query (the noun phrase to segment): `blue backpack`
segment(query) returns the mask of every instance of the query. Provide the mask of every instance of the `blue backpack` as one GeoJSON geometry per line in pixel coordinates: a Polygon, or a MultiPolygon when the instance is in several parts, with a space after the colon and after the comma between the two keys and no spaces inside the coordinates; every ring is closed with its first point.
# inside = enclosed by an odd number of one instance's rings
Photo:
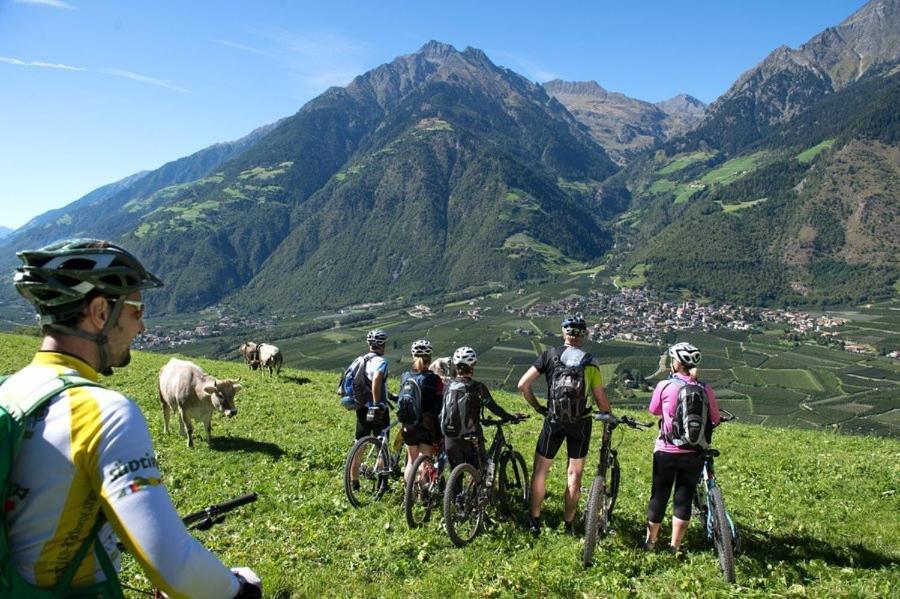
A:
{"type": "Polygon", "coordinates": [[[348,410],[355,410],[365,407],[371,398],[371,384],[366,375],[366,367],[369,361],[378,354],[369,353],[355,359],[345,371],[338,385],[337,392],[340,397],[340,404],[348,410]]]}
{"type": "Polygon", "coordinates": [[[399,421],[406,426],[416,426],[420,424],[422,420],[422,391],[428,373],[415,373],[408,372],[403,374],[400,390],[397,401],[397,416],[399,421]]]}

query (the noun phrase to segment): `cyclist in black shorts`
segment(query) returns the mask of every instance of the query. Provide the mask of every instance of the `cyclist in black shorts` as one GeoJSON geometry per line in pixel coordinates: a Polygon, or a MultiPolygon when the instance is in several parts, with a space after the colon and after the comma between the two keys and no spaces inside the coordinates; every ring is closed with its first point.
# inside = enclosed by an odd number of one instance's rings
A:
{"type": "Polygon", "coordinates": [[[540,413],[546,416],[536,447],[531,491],[530,520],[530,532],[536,536],[540,534],[541,526],[540,520],[541,508],[545,495],[546,477],[562,442],[566,441],[568,460],[568,483],[564,498],[564,520],[566,531],[572,531],[581,491],[581,482],[585,460],[589,447],[593,419],[586,416],[588,394],[592,395],[599,411],[608,412],[610,407],[602,382],[597,362],[580,348],[587,331],[587,325],[580,315],[565,318],[562,323],[564,346],[545,350],[519,381],[518,387],[529,404],[540,413]],[[542,375],[546,376],[548,389],[548,407],[541,406],[533,393],[532,385],[542,375]]]}
{"type": "Polygon", "coordinates": [[[477,360],[477,354],[473,348],[465,346],[457,349],[452,356],[452,362],[457,372],[457,376],[451,379],[444,388],[444,406],[452,392],[455,383],[464,383],[470,400],[469,413],[465,417],[469,420],[468,427],[474,430],[479,440],[479,446],[466,438],[455,438],[449,434],[445,434],[445,448],[451,468],[461,463],[468,463],[480,468],[485,447],[481,421],[483,411],[485,407],[501,419],[510,420],[523,415],[507,413],[493,398],[485,384],[472,378],[477,360]]]}

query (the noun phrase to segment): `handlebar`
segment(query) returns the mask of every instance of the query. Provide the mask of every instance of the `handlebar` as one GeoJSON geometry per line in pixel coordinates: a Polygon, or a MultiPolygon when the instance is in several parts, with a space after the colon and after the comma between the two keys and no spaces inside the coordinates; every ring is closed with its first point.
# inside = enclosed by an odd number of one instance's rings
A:
{"type": "Polygon", "coordinates": [[[236,508],[246,504],[251,503],[257,500],[257,494],[252,492],[221,503],[212,505],[183,517],[182,520],[185,526],[204,530],[209,528],[216,523],[215,518],[231,511],[236,508]]]}
{"type": "Polygon", "coordinates": [[[593,418],[597,421],[606,423],[614,427],[623,424],[635,429],[646,429],[655,426],[651,423],[643,423],[627,416],[616,417],[610,413],[603,412],[593,414],[593,418]]]}
{"type": "Polygon", "coordinates": [[[730,412],[724,409],[719,408],[720,416],[720,422],[728,422],[737,419],[737,416],[730,412]]]}
{"type": "Polygon", "coordinates": [[[485,426],[499,426],[505,424],[517,424],[522,422],[530,417],[529,415],[524,415],[520,416],[515,416],[510,419],[481,419],[481,424],[485,426]]]}

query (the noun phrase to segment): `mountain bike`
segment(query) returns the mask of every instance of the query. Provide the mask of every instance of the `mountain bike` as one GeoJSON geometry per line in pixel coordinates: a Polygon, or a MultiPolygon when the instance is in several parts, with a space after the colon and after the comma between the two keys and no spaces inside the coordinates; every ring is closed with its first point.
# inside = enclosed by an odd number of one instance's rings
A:
{"type": "MultiPolygon", "coordinates": [[[[188,530],[207,530],[224,520],[225,514],[239,507],[257,501],[257,495],[255,491],[218,504],[211,505],[196,512],[191,513],[183,517],[182,521],[188,530]]],[[[122,587],[139,594],[157,598],[166,596],[156,589],[149,591],[124,584],[120,582],[122,587]]],[[[121,541],[117,543],[117,547],[122,553],[127,552],[125,545],[121,541]]]]}
{"type": "MultiPolygon", "coordinates": [[[[400,423],[395,419],[376,436],[369,435],[361,438],[352,446],[347,455],[344,467],[344,489],[350,503],[357,508],[365,507],[381,499],[389,487],[391,479],[402,478],[406,454],[402,443],[394,451],[390,445],[390,431],[400,423]],[[355,468],[357,476],[355,481],[352,475],[355,468]]],[[[388,401],[388,410],[394,406],[388,401]]]]}
{"type": "Polygon", "coordinates": [[[448,462],[442,437],[439,443],[435,445],[434,455],[420,454],[413,463],[410,479],[406,481],[404,499],[404,510],[408,526],[412,529],[420,526],[430,519],[431,513],[434,509],[440,507],[446,483],[446,466],[448,462]]]}
{"type": "Polygon", "coordinates": [[[612,434],[616,427],[623,425],[636,429],[650,428],[654,424],[642,423],[626,416],[616,417],[609,413],[597,413],[592,416],[597,422],[603,422],[604,426],[596,474],[589,491],[585,515],[585,533],[583,553],[583,566],[589,568],[598,538],[609,533],[611,521],[620,483],[620,468],[617,456],[619,450],[611,446],[612,434]]]}
{"type": "MultiPolygon", "coordinates": [[[[714,469],[714,458],[721,454],[717,449],[709,448],[699,452],[703,459],[702,476],[694,496],[694,513],[698,515],[707,537],[713,544],[718,555],[720,566],[727,582],[734,583],[736,579],[734,557],[739,545],[738,530],[726,508],[721,488],[716,479],[714,469]]],[[[732,421],[736,417],[729,412],[720,409],[722,422],[732,421]]]]}
{"type": "Polygon", "coordinates": [[[479,467],[468,463],[459,464],[451,471],[443,498],[443,509],[445,529],[454,545],[461,547],[473,540],[483,527],[486,517],[486,509],[490,506],[497,509],[500,517],[524,522],[528,507],[530,488],[528,471],[523,457],[506,439],[503,428],[503,424],[516,424],[525,420],[527,415],[507,420],[481,420],[482,425],[496,427],[496,433],[486,454],[482,455],[477,436],[463,437],[475,443],[479,458],[479,467]]]}

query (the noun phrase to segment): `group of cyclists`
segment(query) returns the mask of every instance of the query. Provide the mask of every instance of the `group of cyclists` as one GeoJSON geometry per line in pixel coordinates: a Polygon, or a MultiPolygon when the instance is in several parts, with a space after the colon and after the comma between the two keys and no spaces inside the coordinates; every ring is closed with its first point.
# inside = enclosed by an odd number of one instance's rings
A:
{"type": "MultiPolygon", "coordinates": [[[[541,513],[546,491],[546,477],[564,441],[568,460],[566,489],[563,498],[563,521],[566,532],[574,532],[585,462],[589,450],[593,423],[589,401],[602,413],[609,413],[610,407],[597,360],[582,349],[587,333],[587,324],[581,315],[565,317],[561,324],[563,344],[544,351],[520,378],[518,387],[524,399],[544,420],[536,445],[530,491],[528,529],[533,536],[540,536],[542,529],[541,513]],[[546,406],[537,399],[532,387],[543,375],[548,386],[546,406]]],[[[411,466],[420,454],[433,455],[442,439],[451,470],[463,462],[477,467],[484,462],[484,438],[480,423],[484,407],[505,421],[521,420],[525,414],[508,412],[495,401],[486,385],[474,379],[477,355],[473,348],[465,346],[456,349],[449,360],[432,361],[434,351],[431,341],[420,339],[411,344],[412,367],[401,376],[401,388],[408,377],[417,377],[421,391],[421,419],[414,424],[403,424],[402,439],[407,449],[406,479],[413,475],[411,466]],[[448,417],[441,412],[451,410],[456,388],[465,387],[468,403],[469,430],[475,434],[462,435],[447,428],[448,417]]],[[[657,385],[650,401],[649,412],[660,418],[659,434],[654,447],[652,482],[647,514],[645,549],[655,550],[665,509],[674,490],[673,525],[668,550],[678,554],[690,518],[693,495],[701,474],[702,459],[696,448],[672,437],[680,423],[674,420],[681,390],[686,385],[701,386],[707,402],[710,426],[718,425],[721,416],[712,387],[698,381],[701,350],[683,341],[668,348],[671,376],[657,385]]],[[[366,364],[366,377],[371,389],[371,399],[356,409],[356,440],[368,435],[376,436],[389,426],[390,407],[386,385],[388,365],[383,356],[388,336],[384,330],[376,329],[367,333],[368,353],[358,358],[366,364]]],[[[351,469],[354,489],[359,489],[358,469],[351,469]]]]}
{"type": "MultiPolygon", "coordinates": [[[[124,248],[103,240],[75,238],[17,254],[22,262],[14,274],[14,288],[34,306],[40,317],[42,343],[31,364],[0,382],[0,416],[10,427],[1,431],[0,475],[6,476],[5,511],[0,532],[0,592],[0,597],[85,596],[123,597],[119,574],[121,547],[135,557],[155,588],[171,598],[261,597],[263,584],[250,568],[229,568],[188,533],[163,485],[146,419],[133,401],[99,383],[99,376],[129,365],[131,341],[144,330],[142,290],[164,285],[124,248]]],[[[581,316],[562,321],[564,345],[544,351],[517,384],[528,404],[546,417],[536,447],[530,498],[530,531],[539,536],[546,475],[564,440],[568,449],[568,482],[564,499],[564,526],[573,530],[592,425],[586,405],[589,397],[603,413],[610,409],[596,361],[581,349],[588,328],[581,316]],[[547,380],[550,398],[546,407],[536,399],[531,385],[543,375],[547,380]]],[[[479,417],[485,407],[502,419],[521,418],[498,405],[485,385],[473,379],[478,357],[471,347],[459,347],[451,357],[452,373],[432,364],[433,346],[425,339],[411,344],[412,368],[405,376],[421,375],[421,420],[401,429],[411,464],[420,453],[429,454],[442,434],[461,423],[447,424],[440,419],[446,399],[464,389],[468,402],[467,418],[477,435],[444,438],[450,464],[477,463],[484,444],[479,417]]],[[[684,384],[697,384],[700,351],[681,342],[669,349],[673,375],[655,389],[649,411],[663,418],[655,449],[645,548],[654,548],[669,497],[675,488],[672,548],[679,549],[690,514],[691,497],[701,470],[698,456],[672,439],[674,404],[684,384]]],[[[372,401],[356,410],[356,438],[376,433],[389,424],[385,331],[375,330],[366,335],[369,348],[363,363],[372,401]]],[[[705,386],[713,424],[720,419],[712,388],[705,386]]]]}

